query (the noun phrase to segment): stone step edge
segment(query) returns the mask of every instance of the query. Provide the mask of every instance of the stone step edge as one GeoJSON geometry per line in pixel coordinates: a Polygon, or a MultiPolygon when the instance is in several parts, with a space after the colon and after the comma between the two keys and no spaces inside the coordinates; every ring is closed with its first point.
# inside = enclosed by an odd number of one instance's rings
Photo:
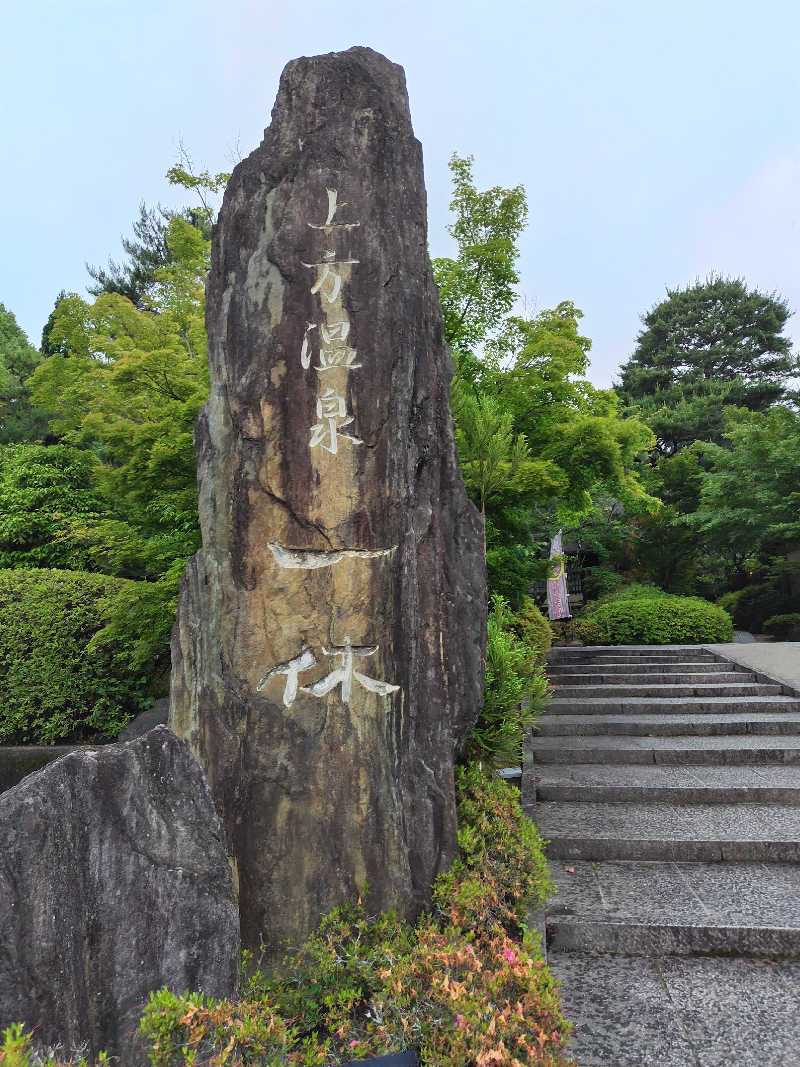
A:
{"type": "Polygon", "coordinates": [[[598,668],[615,672],[627,670],[629,667],[632,671],[641,672],[643,668],[648,672],[656,673],[666,669],[681,672],[689,671],[701,673],[734,672],[748,673],[756,670],[752,667],[747,667],[737,663],[714,659],[691,660],[686,662],[677,660],[655,660],[651,661],[638,659],[626,662],[594,663],[548,663],[546,669],[583,674],[599,673],[598,668]]]}
{"type": "Polygon", "coordinates": [[[696,644],[642,644],[590,645],[552,645],[552,651],[563,652],[570,654],[582,653],[587,651],[604,653],[649,652],[656,653],[678,651],[684,651],[701,652],[716,658],[719,654],[711,649],[708,644],[700,643],[696,644]]]}
{"type": "Polygon", "coordinates": [[[756,681],[754,672],[734,671],[703,672],[687,671],[643,674],[639,672],[598,672],[584,674],[568,672],[549,674],[549,683],[552,688],[558,689],[563,687],[589,689],[599,686],[619,685],[624,686],[652,686],[729,685],[737,684],[762,685],[766,683],[756,681]]]}
{"type": "MultiPolygon", "coordinates": [[[[594,746],[581,749],[565,747],[558,750],[534,749],[532,753],[533,764],[537,766],[590,765],[604,764],[616,766],[624,766],[644,763],[657,766],[749,766],[779,763],[786,765],[800,765],[800,743],[795,747],[731,748],[635,748],[625,749],[594,746]]],[[[744,738],[756,735],[739,735],[744,738]]]]}
{"type": "Polygon", "coordinates": [[[566,699],[579,700],[584,698],[584,690],[592,700],[591,693],[597,694],[597,698],[605,697],[609,699],[632,697],[639,697],[656,701],[662,697],[670,699],[713,697],[739,699],[756,696],[771,697],[783,696],[781,685],[746,682],[742,683],[678,684],[630,685],[600,684],[592,686],[553,686],[555,699],[566,699]]]}
{"type": "Polygon", "coordinates": [[[583,716],[593,715],[621,717],[631,715],[685,715],[732,714],[800,712],[800,700],[786,695],[756,698],[713,698],[720,702],[708,705],[710,698],[698,698],[695,704],[687,703],[691,698],[674,698],[668,702],[655,699],[649,700],[636,698],[623,702],[609,698],[562,700],[551,700],[541,718],[551,715],[562,717],[574,715],[583,716]],[[726,705],[734,705],[735,710],[726,709],[726,705]]]}
{"type": "Polygon", "coordinates": [[[678,786],[609,786],[546,784],[536,783],[536,801],[541,802],[579,802],[652,804],[671,803],[682,805],[713,804],[734,804],[738,803],[763,804],[800,805],[800,787],[749,786],[733,787],[707,786],[684,787],[678,786]]]}
{"type": "Polygon", "coordinates": [[[673,923],[640,923],[626,920],[565,918],[545,913],[547,952],[600,952],[610,954],[647,956],[652,955],[669,955],[688,956],[701,955],[753,957],[776,960],[800,960],[800,928],[764,926],[692,925],[673,923]]]}
{"type": "Polygon", "coordinates": [[[680,719],[675,723],[669,718],[657,723],[641,723],[637,721],[609,723],[578,722],[572,728],[567,724],[548,725],[537,731],[536,738],[540,741],[561,739],[564,743],[602,739],[653,741],[657,739],[663,741],[676,737],[691,737],[697,740],[707,739],[730,740],[757,737],[783,738],[789,740],[790,745],[800,737],[800,723],[793,720],[782,721],[773,719],[756,721],[745,718],[734,722],[719,721],[709,716],[688,723],[680,719]]]}
{"type": "Polygon", "coordinates": [[[546,827],[539,826],[540,831],[546,842],[546,857],[554,860],[623,861],[628,860],[651,861],[676,861],[714,863],[767,862],[800,864],[800,842],[785,840],[715,840],[640,838],[574,837],[549,835],[546,827]]]}

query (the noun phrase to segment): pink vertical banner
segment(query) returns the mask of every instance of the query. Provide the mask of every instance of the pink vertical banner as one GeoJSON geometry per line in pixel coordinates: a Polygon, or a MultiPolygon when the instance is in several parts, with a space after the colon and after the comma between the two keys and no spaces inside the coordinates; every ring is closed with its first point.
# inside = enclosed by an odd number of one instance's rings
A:
{"type": "MultiPolygon", "coordinates": [[[[570,618],[565,564],[563,560],[558,564],[557,572],[547,580],[547,598],[548,616],[551,621],[570,618]]],[[[560,531],[552,540],[550,548],[550,558],[563,555],[562,532],[560,531]]]]}

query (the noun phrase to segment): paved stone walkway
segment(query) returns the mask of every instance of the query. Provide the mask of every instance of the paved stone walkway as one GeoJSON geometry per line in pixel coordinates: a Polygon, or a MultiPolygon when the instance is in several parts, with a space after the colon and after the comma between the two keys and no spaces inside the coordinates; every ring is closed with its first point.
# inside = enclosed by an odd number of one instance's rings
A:
{"type": "Polygon", "coordinates": [[[760,661],[748,670],[736,645],[737,663],[723,657],[718,646],[561,648],[550,653],[550,676],[557,693],[532,740],[523,775],[523,802],[550,843],[547,856],[559,893],[550,903],[545,919],[548,958],[561,982],[565,1014],[575,1022],[572,1050],[579,1067],[794,1067],[800,1066],[800,660],[792,650],[758,656],[785,668],[767,677],[760,661]]]}

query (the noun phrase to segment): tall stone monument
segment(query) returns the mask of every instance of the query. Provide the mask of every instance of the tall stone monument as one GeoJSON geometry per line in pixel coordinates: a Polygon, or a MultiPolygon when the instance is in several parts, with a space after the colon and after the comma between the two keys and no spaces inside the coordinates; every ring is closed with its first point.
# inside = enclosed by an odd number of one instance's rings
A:
{"type": "Polygon", "coordinates": [[[486,591],[481,520],[465,491],[456,460],[448,401],[451,366],[428,256],[421,149],[412,132],[403,69],[367,48],[288,63],[263,143],[232,173],[215,233],[207,304],[212,393],[196,428],[203,548],[186,567],[174,636],[170,726],[188,740],[204,768],[226,830],[239,887],[243,942],[254,947],[262,936],[271,955],[303,938],[322,914],[368,887],[368,905],[412,915],[428,902],[431,881],[456,855],[453,759],[479,713],[482,697],[486,591]]]}

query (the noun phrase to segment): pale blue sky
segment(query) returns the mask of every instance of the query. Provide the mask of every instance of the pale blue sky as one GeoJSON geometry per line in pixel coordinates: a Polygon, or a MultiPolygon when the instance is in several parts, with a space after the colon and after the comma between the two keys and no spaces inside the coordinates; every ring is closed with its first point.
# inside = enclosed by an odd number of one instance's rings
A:
{"type": "MultiPolygon", "coordinates": [[[[457,0],[257,2],[253,0],[141,0],[127,5],[89,0],[14,0],[4,15],[0,55],[1,222],[0,297],[36,345],[59,289],[83,291],[87,280],[84,265],[121,257],[120,236],[129,232],[140,202],[180,203],[163,178],[181,138],[197,161],[213,170],[228,169],[237,145],[245,155],[261,140],[285,61],[363,43],[383,52],[406,69],[414,126],[424,150],[432,254],[448,254],[449,154],[473,154],[478,185],[525,185],[531,220],[522,240],[521,289],[529,313],[571,298],[585,313],[583,327],[593,341],[591,378],[606,386],[633,346],[641,315],[664,295],[665,287],[685,284],[712,271],[744,277],[749,286],[780,293],[800,312],[800,6],[793,0],[671,0],[542,2],[457,0]]],[[[790,321],[790,333],[800,343],[800,313],[790,321]]]]}

